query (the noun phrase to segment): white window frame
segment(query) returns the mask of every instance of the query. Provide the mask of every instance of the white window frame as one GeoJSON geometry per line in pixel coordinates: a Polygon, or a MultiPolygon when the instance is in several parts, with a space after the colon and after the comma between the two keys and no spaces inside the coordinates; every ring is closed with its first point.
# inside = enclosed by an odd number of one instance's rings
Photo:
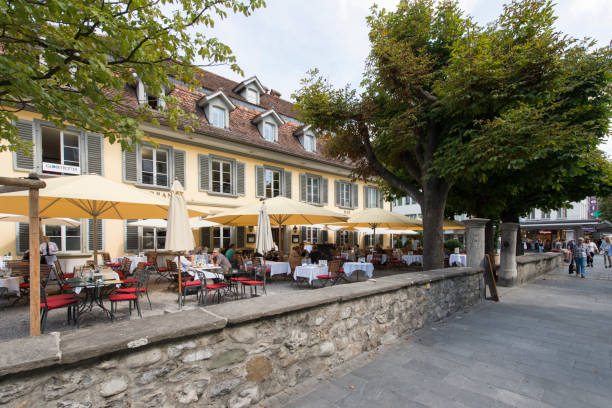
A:
{"type": "Polygon", "coordinates": [[[234,178],[234,164],[232,160],[215,157],[210,157],[210,192],[215,194],[234,195],[234,189],[235,185],[234,178]],[[229,192],[225,192],[223,186],[228,183],[223,182],[223,172],[224,174],[223,165],[226,164],[229,166],[229,192]],[[215,183],[215,172],[218,172],[219,180],[219,191],[215,191],[214,187],[215,183]],[[215,162],[219,162],[219,170],[213,170],[215,162]]]}
{"type": "Polygon", "coordinates": [[[321,177],[318,176],[306,175],[306,202],[313,204],[321,204],[321,177]],[[316,191],[316,198],[315,195],[315,189],[316,191]]]}
{"type": "Polygon", "coordinates": [[[143,250],[152,250],[156,251],[165,249],[165,245],[166,231],[165,229],[154,228],[148,227],[141,227],[139,233],[140,243],[140,248],[143,250]],[[149,248],[145,247],[145,230],[152,230],[153,234],[153,248],[149,248]],[[159,240],[163,237],[164,241],[164,245],[160,245],[159,240]],[[163,235],[161,234],[163,231],[163,235]]]}
{"type": "MultiPolygon", "coordinates": [[[[58,247],[58,253],[83,253],[83,238],[82,234],[83,226],[81,225],[78,226],[79,232],[79,236],[71,236],[74,237],[78,237],[79,248],[75,250],[69,250],[71,251],[66,250],[66,238],[67,240],[66,229],[69,227],[65,226],[60,226],[60,237],[59,235],[60,241],[58,247]]],[[[43,225],[43,235],[49,236],[50,241],[54,242],[57,244],[56,240],[51,239],[58,236],[54,236],[47,235],[47,229],[47,225],[43,225]]],[[[75,228],[74,226],[69,228],[75,228]]]]}
{"type": "Polygon", "coordinates": [[[345,208],[352,208],[351,195],[352,197],[352,187],[351,183],[341,182],[339,184],[340,193],[339,206],[345,208]]]}
{"type": "Polygon", "coordinates": [[[366,205],[365,208],[380,208],[379,204],[380,198],[380,190],[375,187],[368,186],[366,189],[367,197],[364,197],[364,204],[366,205]],[[372,195],[374,196],[374,200],[372,200],[372,195]]]}
{"type": "Polygon", "coordinates": [[[321,229],[316,227],[302,227],[305,228],[305,240],[313,244],[317,243],[319,239],[319,236],[321,229]]]}
{"type": "Polygon", "coordinates": [[[211,105],[211,125],[220,128],[226,128],[226,122],[227,110],[224,108],[217,105],[211,105]]]}
{"type": "Polygon", "coordinates": [[[304,149],[310,152],[316,153],[316,139],[314,135],[312,134],[306,133],[303,135],[304,145],[304,149]]]}
{"type": "Polygon", "coordinates": [[[264,167],[264,196],[267,198],[272,198],[277,196],[281,196],[283,192],[282,187],[283,182],[282,171],[278,169],[264,167]],[[272,178],[272,185],[270,188],[271,194],[268,194],[269,188],[269,176],[273,177],[278,174],[278,190],[273,187],[274,181],[272,178]]]}
{"type": "Polygon", "coordinates": [[[171,153],[169,149],[161,148],[157,148],[149,146],[141,146],[139,153],[139,173],[140,178],[139,183],[144,186],[159,187],[168,188],[170,180],[171,174],[170,174],[172,162],[171,159],[171,153]],[[143,179],[143,175],[145,172],[143,168],[143,153],[146,149],[152,152],[153,164],[152,170],[153,178],[153,183],[145,183],[143,179]],[[166,184],[164,185],[158,184],[158,175],[165,173],[158,173],[157,164],[157,151],[166,153],[166,174],[165,172],[166,180],[166,184]]]}
{"type": "Polygon", "coordinates": [[[231,242],[232,238],[232,227],[213,227],[213,248],[227,248],[231,242]],[[227,241],[227,245],[224,245],[224,241],[227,241]]]}
{"type": "Polygon", "coordinates": [[[536,219],[536,210],[533,210],[528,214],[527,219],[532,220],[536,219]]]}
{"type": "Polygon", "coordinates": [[[337,245],[343,246],[346,243],[350,244],[351,242],[350,243],[352,232],[353,231],[338,231],[338,240],[337,245]]]}
{"type": "Polygon", "coordinates": [[[258,105],[259,103],[259,93],[256,89],[249,87],[247,87],[245,93],[245,99],[249,102],[258,105]]]}
{"type": "Polygon", "coordinates": [[[278,140],[278,127],[275,123],[268,121],[263,122],[263,127],[264,139],[271,142],[277,142],[278,140]]]}
{"type": "Polygon", "coordinates": [[[551,212],[549,211],[547,212],[542,212],[541,217],[543,219],[551,219],[551,212]]]}
{"type": "Polygon", "coordinates": [[[77,136],[78,144],[78,166],[74,167],[79,167],[81,174],[83,173],[83,143],[82,132],[72,129],[61,129],[45,123],[37,123],[40,136],[40,144],[41,148],[40,161],[40,169],[42,174],[59,175],[72,175],[68,173],[58,172],[44,172],[42,169],[42,163],[44,163],[44,141],[43,128],[47,128],[55,130],[60,133],[60,164],[63,165],[73,166],[75,165],[65,163],[65,151],[64,138],[66,132],[73,135],[77,136]]]}

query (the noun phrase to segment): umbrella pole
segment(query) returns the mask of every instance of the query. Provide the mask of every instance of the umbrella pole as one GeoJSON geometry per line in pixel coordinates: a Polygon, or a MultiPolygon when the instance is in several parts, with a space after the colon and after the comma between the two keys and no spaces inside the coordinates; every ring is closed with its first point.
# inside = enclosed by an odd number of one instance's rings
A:
{"type": "Polygon", "coordinates": [[[93,262],[96,267],[97,265],[98,245],[98,230],[97,219],[95,215],[93,218],[93,247],[94,245],[93,252],[93,262]]]}
{"type": "Polygon", "coordinates": [[[178,299],[179,307],[180,308],[182,308],[182,299],[181,295],[182,287],[181,265],[180,260],[180,253],[179,253],[177,258],[178,276],[179,300],[178,299]]]}
{"type": "Polygon", "coordinates": [[[40,335],[40,292],[41,288],[40,281],[40,266],[39,217],[39,192],[38,188],[30,188],[29,191],[29,251],[30,285],[30,335],[40,335]]]}
{"type": "Polygon", "coordinates": [[[279,224],[279,238],[280,260],[281,262],[284,261],[284,242],[283,225],[281,224],[279,224]]]}

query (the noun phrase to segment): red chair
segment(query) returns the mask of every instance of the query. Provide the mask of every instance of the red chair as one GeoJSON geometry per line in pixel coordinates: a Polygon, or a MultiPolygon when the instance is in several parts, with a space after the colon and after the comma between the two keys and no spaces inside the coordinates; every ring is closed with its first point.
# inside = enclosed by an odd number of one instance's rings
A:
{"type": "Polygon", "coordinates": [[[184,304],[186,296],[192,295],[196,295],[196,299],[199,300],[200,292],[202,288],[202,282],[199,280],[190,280],[188,281],[183,281],[181,285],[182,287],[181,291],[182,299],[182,303],[184,304]]]}
{"type": "Polygon", "coordinates": [[[138,314],[142,319],[142,315],[139,307],[138,296],[135,294],[114,294],[109,296],[109,300],[111,303],[111,319],[114,320],[114,314],[116,311],[116,306],[118,302],[127,301],[129,305],[129,312],[131,316],[132,310],[132,302],[137,310],[138,314]]]}
{"type": "Polygon", "coordinates": [[[254,278],[250,280],[241,280],[240,283],[245,287],[249,287],[250,293],[253,297],[253,288],[257,296],[257,287],[262,287],[264,294],[267,294],[265,289],[266,273],[262,263],[262,258],[254,257],[252,263],[254,278]],[[258,272],[262,276],[262,280],[256,280],[258,272]]]}
{"type": "Polygon", "coordinates": [[[41,301],[40,305],[41,311],[41,333],[44,333],[48,312],[55,309],[66,308],[67,310],[67,321],[69,324],[71,320],[76,324],[78,321],[78,316],[79,310],[78,306],[79,300],[73,295],[65,295],[51,296],[47,297],[44,289],[41,285],[40,295],[41,293],[41,301]]]}
{"type": "Polygon", "coordinates": [[[337,261],[331,261],[328,266],[328,274],[317,275],[317,278],[322,281],[322,286],[326,286],[330,282],[334,284],[338,281],[339,277],[337,274],[340,270],[340,261],[336,260],[337,261]]]}
{"type": "Polygon", "coordinates": [[[116,294],[135,294],[141,296],[144,294],[146,295],[151,311],[152,307],[148,293],[148,286],[149,274],[147,270],[140,268],[145,266],[139,263],[139,267],[135,272],[135,286],[127,288],[121,288],[116,290],[116,294]]]}
{"type": "Polygon", "coordinates": [[[201,292],[202,300],[202,304],[206,305],[209,293],[213,292],[213,301],[215,294],[218,299],[219,304],[221,300],[221,291],[229,286],[227,283],[216,283],[214,284],[206,284],[202,285],[202,294],[201,292]]]}
{"type": "Polygon", "coordinates": [[[105,265],[110,267],[110,268],[114,270],[119,269],[121,268],[122,264],[120,263],[113,262],[111,258],[109,253],[105,252],[102,253],[103,260],[105,265]]]}

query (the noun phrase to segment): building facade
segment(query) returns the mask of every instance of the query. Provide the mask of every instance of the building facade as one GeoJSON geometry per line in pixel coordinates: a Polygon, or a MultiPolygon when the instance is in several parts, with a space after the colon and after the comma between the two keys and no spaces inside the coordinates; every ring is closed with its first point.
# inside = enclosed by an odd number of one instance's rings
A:
{"type": "MultiPolygon", "coordinates": [[[[200,127],[189,133],[145,122],[141,127],[145,134],[143,143],[125,151],[100,136],[69,126],[58,128],[45,120],[36,112],[24,110],[18,113],[19,120],[17,124],[20,138],[33,144],[33,152],[0,152],[0,171],[3,176],[22,177],[34,172],[43,178],[77,174],[96,174],[165,196],[175,178],[184,185],[187,204],[213,214],[254,203],[261,199],[280,195],[346,214],[370,207],[389,207],[376,185],[351,180],[351,167],[345,163],[326,158],[321,154],[322,144],[307,124],[300,123],[291,103],[281,98],[280,94],[263,86],[255,76],[239,83],[203,70],[199,75],[200,87],[192,91],[176,80],[168,93],[176,97],[184,110],[197,118],[200,127]]],[[[165,230],[127,226],[128,220],[99,220],[99,249],[110,253],[113,257],[130,253],[164,249],[165,230]]],[[[44,232],[60,247],[60,258],[78,258],[90,255],[93,243],[92,220],[81,220],[80,227],[46,226],[44,232]]],[[[227,247],[230,242],[241,248],[252,247],[253,227],[219,227],[194,230],[197,245],[212,247],[227,247]]],[[[285,230],[285,243],[310,242],[363,243],[363,237],[351,232],[332,232],[318,226],[291,226],[285,230]]],[[[0,223],[0,254],[20,254],[28,247],[27,224],[0,223]]],[[[153,111],[164,109],[163,99],[148,94],[142,82],[126,85],[123,96],[126,104],[132,108],[147,107],[153,111]]],[[[274,229],[275,241],[279,240],[279,231],[274,229]]]]}

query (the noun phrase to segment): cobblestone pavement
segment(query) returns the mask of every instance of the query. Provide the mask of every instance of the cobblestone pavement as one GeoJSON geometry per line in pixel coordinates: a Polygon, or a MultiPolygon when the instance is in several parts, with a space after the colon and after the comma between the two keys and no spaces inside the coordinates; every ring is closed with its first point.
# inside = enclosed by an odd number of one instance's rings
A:
{"type": "Polygon", "coordinates": [[[567,275],[567,266],[520,288],[501,289],[501,303],[487,302],[420,331],[394,345],[384,348],[379,355],[363,357],[366,362],[346,373],[336,375],[312,385],[306,395],[288,395],[283,398],[285,407],[352,407],[585,407],[612,407],[612,269],[604,269],[602,256],[596,256],[595,268],[587,268],[587,279],[567,275]]]}

